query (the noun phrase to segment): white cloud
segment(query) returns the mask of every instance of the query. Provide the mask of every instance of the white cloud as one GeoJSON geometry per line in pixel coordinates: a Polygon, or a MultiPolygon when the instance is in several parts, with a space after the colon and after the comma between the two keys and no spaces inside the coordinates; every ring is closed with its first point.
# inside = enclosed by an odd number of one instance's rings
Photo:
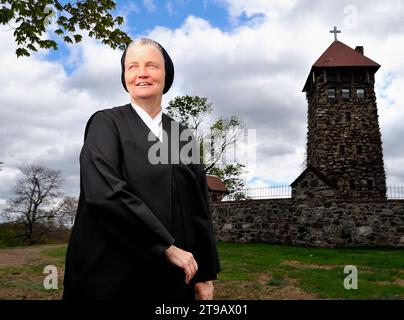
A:
{"type": "Polygon", "coordinates": [[[165,7],[170,17],[174,15],[176,12],[174,8],[173,2],[168,0],[167,2],[166,0],[166,4],[165,7]]]}
{"type": "MultiPolygon", "coordinates": [[[[214,117],[236,115],[245,121],[248,128],[257,130],[257,155],[256,172],[247,174],[247,178],[252,181],[288,183],[292,182],[302,171],[305,158],[307,102],[301,91],[311,66],[334,39],[328,31],[336,24],[342,31],[338,38],[349,46],[364,45],[366,55],[382,65],[376,76],[376,89],[388,184],[404,184],[403,162],[404,110],[404,61],[401,56],[404,51],[404,39],[402,23],[403,5],[394,1],[384,3],[384,9],[376,16],[377,2],[353,1],[358,10],[358,24],[356,29],[349,30],[339,27],[344,25],[344,5],[338,1],[287,1],[247,1],[221,1],[227,6],[232,20],[244,15],[253,19],[247,24],[241,24],[229,31],[223,31],[197,16],[189,16],[180,28],[173,30],[156,26],[148,35],[160,42],[168,51],[174,60],[176,71],[174,84],[170,92],[164,96],[163,106],[174,96],[185,94],[207,96],[214,106],[214,117]],[[257,14],[265,16],[254,19],[257,14]]],[[[89,116],[96,110],[123,104],[129,100],[120,83],[120,53],[89,39],[69,48],[69,56],[65,58],[75,71],[68,75],[60,63],[46,61],[46,56],[40,55],[17,59],[14,54],[15,46],[9,33],[1,32],[0,37],[0,68],[7,77],[0,77],[0,161],[4,161],[0,175],[0,199],[8,198],[15,180],[16,167],[23,162],[40,161],[56,169],[61,169],[64,176],[66,192],[73,195],[78,193],[78,157],[82,142],[84,126],[89,116]]]]}
{"type": "Polygon", "coordinates": [[[257,178],[259,179],[255,179],[248,184],[248,188],[267,188],[268,186],[268,182],[264,180],[257,178]]]}
{"type": "Polygon", "coordinates": [[[19,173],[19,169],[18,171],[17,168],[9,167],[5,167],[5,165],[2,165],[2,169],[0,172],[0,177],[1,181],[0,186],[0,202],[4,207],[6,204],[6,199],[10,198],[12,194],[13,188],[16,180],[19,173]]]}
{"type": "Polygon", "coordinates": [[[10,33],[0,33],[1,53],[0,68],[7,76],[0,79],[0,127],[1,145],[0,158],[4,163],[0,172],[0,199],[9,198],[16,180],[17,167],[23,163],[32,162],[42,163],[52,168],[61,170],[65,181],[64,191],[69,194],[77,195],[79,186],[78,171],[78,159],[83,139],[84,126],[87,120],[92,113],[99,109],[113,106],[113,103],[127,103],[128,99],[123,90],[119,78],[119,62],[120,54],[111,49],[107,49],[91,40],[86,39],[71,51],[72,55],[76,55],[76,51],[82,51],[77,56],[77,71],[70,75],[66,74],[62,65],[58,63],[45,61],[43,55],[34,55],[28,58],[16,58],[13,48],[14,44],[10,33]]]}
{"type": "Polygon", "coordinates": [[[249,18],[253,17],[254,15],[258,15],[262,14],[272,18],[279,18],[283,16],[295,6],[298,1],[296,0],[271,1],[253,0],[245,1],[243,0],[216,0],[217,3],[220,3],[226,6],[229,12],[230,18],[233,20],[237,20],[242,14],[249,18]]]}
{"type": "MultiPolygon", "coordinates": [[[[157,28],[150,34],[167,46],[176,63],[177,73],[175,85],[178,93],[187,93],[207,96],[214,104],[216,115],[227,115],[235,114],[246,120],[249,127],[257,130],[259,176],[269,180],[290,183],[301,172],[305,157],[306,119],[307,103],[301,90],[311,66],[331,43],[333,39],[329,31],[333,25],[343,25],[346,18],[346,6],[337,2],[317,2],[309,6],[307,1],[291,1],[285,6],[269,1],[248,2],[248,7],[245,1],[228,1],[231,18],[243,15],[265,14],[266,20],[258,19],[259,23],[240,26],[229,32],[224,32],[199,17],[189,16],[180,29],[157,28]],[[336,15],[338,19],[330,18],[336,15]]],[[[402,86],[404,71],[401,53],[404,49],[404,36],[391,29],[379,32],[372,23],[380,24],[379,16],[372,15],[378,4],[357,0],[358,18],[357,30],[344,30],[339,39],[352,47],[364,45],[366,55],[383,65],[376,76],[377,82],[376,88],[388,181],[404,181],[403,176],[393,160],[404,156],[404,149],[400,140],[404,115],[402,86]],[[381,89],[383,79],[392,72],[395,76],[387,88],[381,89]]],[[[389,12],[392,25],[396,26],[397,18],[403,16],[402,6],[398,6],[395,14],[392,6],[382,12],[389,12]]]]}
{"type": "Polygon", "coordinates": [[[66,79],[66,86],[68,90],[75,90],[78,92],[84,92],[90,96],[95,98],[102,104],[113,101],[120,102],[124,102],[123,98],[127,96],[123,93],[120,75],[121,71],[120,66],[120,58],[123,53],[119,50],[113,50],[107,46],[103,46],[92,39],[85,39],[79,46],[75,45],[70,50],[72,56],[79,56],[75,71],[66,79]]]}
{"type": "Polygon", "coordinates": [[[151,12],[156,10],[157,8],[157,6],[154,0],[144,0],[143,3],[147,10],[147,11],[151,12]]]}
{"type": "Polygon", "coordinates": [[[123,4],[123,5],[118,7],[118,15],[121,16],[125,16],[125,17],[132,13],[133,13],[137,14],[141,12],[141,10],[134,2],[130,1],[123,4]]]}

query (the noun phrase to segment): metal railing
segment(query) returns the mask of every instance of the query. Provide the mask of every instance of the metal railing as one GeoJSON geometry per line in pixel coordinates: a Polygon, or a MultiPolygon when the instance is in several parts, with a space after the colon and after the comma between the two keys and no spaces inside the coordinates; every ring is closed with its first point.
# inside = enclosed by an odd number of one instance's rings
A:
{"type": "Polygon", "coordinates": [[[404,186],[387,186],[386,190],[386,194],[388,199],[397,200],[404,199],[404,186]]]}
{"type": "MultiPolygon", "coordinates": [[[[244,188],[240,190],[240,191],[233,195],[228,195],[223,198],[222,201],[227,201],[249,199],[274,199],[291,198],[291,194],[292,188],[288,185],[280,185],[278,186],[265,187],[251,188],[244,188]]],[[[396,200],[404,199],[404,186],[387,186],[386,191],[387,199],[396,200]]]]}
{"type": "Polygon", "coordinates": [[[281,185],[277,186],[266,187],[248,188],[244,188],[235,194],[224,197],[222,201],[227,201],[243,199],[266,199],[287,198],[291,198],[291,187],[288,185],[281,185]]]}

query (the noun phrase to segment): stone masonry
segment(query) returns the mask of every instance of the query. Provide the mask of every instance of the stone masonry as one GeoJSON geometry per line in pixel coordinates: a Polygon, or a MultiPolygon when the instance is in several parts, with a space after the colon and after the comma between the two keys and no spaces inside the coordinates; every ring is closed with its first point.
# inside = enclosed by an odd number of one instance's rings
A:
{"type": "Polygon", "coordinates": [[[329,71],[316,75],[315,87],[307,92],[308,106],[308,129],[307,152],[307,163],[319,169],[330,179],[336,181],[336,186],[342,198],[385,198],[386,191],[381,139],[374,88],[374,75],[370,73],[368,83],[354,79],[363,79],[366,72],[346,70],[346,82],[335,82],[334,74],[329,71]],[[342,88],[347,88],[350,93],[350,98],[342,98],[342,88]],[[364,89],[364,98],[356,98],[356,89],[364,89]],[[328,98],[328,87],[335,91],[336,97],[332,99],[328,98]]]}
{"type": "Polygon", "coordinates": [[[307,246],[334,247],[404,247],[404,200],[386,200],[386,188],[381,137],[374,89],[375,73],[381,66],[363,55],[363,47],[358,47],[354,50],[342,43],[335,40],[312,67],[303,90],[306,94],[308,105],[307,167],[303,172],[292,184],[292,199],[249,200],[212,203],[212,214],[216,236],[219,241],[244,243],[253,242],[307,246]]]}
{"type": "Polygon", "coordinates": [[[338,197],[342,199],[386,199],[386,187],[381,135],[379,125],[375,91],[375,75],[380,65],[363,55],[363,47],[357,47],[355,50],[336,40],[323,54],[312,67],[304,88],[308,104],[307,164],[315,168],[329,179],[335,187],[338,197]]]}
{"type": "Polygon", "coordinates": [[[232,201],[212,204],[212,212],[217,240],[227,242],[246,243],[250,242],[257,243],[285,244],[290,245],[328,247],[363,247],[367,246],[380,247],[399,247],[404,248],[404,201],[396,200],[379,201],[375,202],[359,201],[348,202],[330,199],[326,196],[322,203],[313,201],[296,201],[289,199],[250,200],[231,202],[232,201]]]}

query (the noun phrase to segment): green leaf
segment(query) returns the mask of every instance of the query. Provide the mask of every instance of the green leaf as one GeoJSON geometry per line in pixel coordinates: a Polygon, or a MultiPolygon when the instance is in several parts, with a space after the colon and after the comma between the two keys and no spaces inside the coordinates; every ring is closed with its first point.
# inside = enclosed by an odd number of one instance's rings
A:
{"type": "Polygon", "coordinates": [[[14,21],[14,28],[13,33],[16,44],[21,47],[16,53],[20,56],[25,55],[29,55],[29,51],[35,51],[34,48],[57,48],[56,43],[45,39],[46,24],[43,23],[48,13],[43,10],[50,6],[58,11],[56,24],[57,22],[58,27],[54,32],[59,36],[61,36],[66,43],[76,43],[82,41],[81,31],[87,31],[90,37],[100,40],[101,43],[108,45],[112,48],[117,48],[124,49],[131,40],[129,36],[116,26],[124,24],[124,18],[120,16],[113,16],[112,12],[116,7],[115,1],[109,0],[83,0],[77,1],[67,0],[62,2],[55,0],[39,0],[35,1],[21,0],[16,1],[12,0],[0,0],[5,6],[0,6],[0,24],[6,24],[10,19],[14,21]]]}
{"type": "Polygon", "coordinates": [[[122,25],[124,22],[124,18],[120,16],[119,16],[115,18],[115,22],[119,25],[122,25]]]}
{"type": "Polygon", "coordinates": [[[52,48],[56,50],[57,49],[57,45],[55,41],[51,40],[42,40],[38,41],[38,42],[41,48],[43,48],[47,49],[52,48]]]}
{"type": "Polygon", "coordinates": [[[59,29],[55,30],[55,33],[60,36],[61,35],[63,35],[64,31],[62,29],[59,29]]]}
{"type": "Polygon", "coordinates": [[[64,39],[65,42],[69,43],[73,43],[72,39],[68,36],[65,36],[64,39]]]}
{"type": "Polygon", "coordinates": [[[74,35],[75,42],[77,43],[81,41],[82,40],[82,36],[79,34],[75,34],[77,35],[74,35]]]}
{"type": "Polygon", "coordinates": [[[33,51],[37,51],[36,47],[34,45],[30,44],[29,45],[28,43],[27,48],[33,51]]]}
{"type": "Polygon", "coordinates": [[[24,48],[18,48],[16,51],[16,53],[17,57],[26,56],[30,56],[29,51],[24,48]]]}
{"type": "Polygon", "coordinates": [[[63,6],[58,2],[60,1],[52,1],[55,6],[55,7],[58,11],[62,11],[63,10],[63,6]]]}
{"type": "Polygon", "coordinates": [[[64,27],[67,22],[69,20],[64,16],[60,16],[57,21],[57,23],[63,25],[64,27]]]}
{"type": "Polygon", "coordinates": [[[5,24],[9,22],[13,17],[13,11],[10,9],[3,7],[0,10],[0,22],[1,24],[5,24]]]}

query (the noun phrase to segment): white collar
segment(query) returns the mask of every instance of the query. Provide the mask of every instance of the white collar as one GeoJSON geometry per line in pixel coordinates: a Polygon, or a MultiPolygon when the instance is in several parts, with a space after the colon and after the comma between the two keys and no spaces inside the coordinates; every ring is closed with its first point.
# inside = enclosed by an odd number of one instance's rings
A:
{"type": "Polygon", "coordinates": [[[136,110],[139,115],[144,121],[157,123],[161,122],[162,116],[162,109],[160,106],[160,110],[158,114],[153,118],[142,108],[139,106],[131,102],[132,107],[136,110]]]}
{"type": "Polygon", "coordinates": [[[134,105],[131,101],[131,104],[134,109],[138,114],[143,121],[153,133],[156,137],[158,137],[161,142],[162,140],[162,108],[160,108],[160,112],[153,118],[142,108],[135,104],[134,105]]]}

